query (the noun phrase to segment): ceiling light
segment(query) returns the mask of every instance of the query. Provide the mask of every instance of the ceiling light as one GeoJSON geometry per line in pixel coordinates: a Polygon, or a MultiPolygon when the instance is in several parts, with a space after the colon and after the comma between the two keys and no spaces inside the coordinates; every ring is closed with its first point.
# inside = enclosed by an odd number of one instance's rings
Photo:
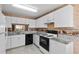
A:
{"type": "Polygon", "coordinates": [[[25,6],[17,4],[13,4],[12,6],[19,8],[30,11],[35,12],[37,12],[37,9],[33,8],[29,6],[25,6]]]}

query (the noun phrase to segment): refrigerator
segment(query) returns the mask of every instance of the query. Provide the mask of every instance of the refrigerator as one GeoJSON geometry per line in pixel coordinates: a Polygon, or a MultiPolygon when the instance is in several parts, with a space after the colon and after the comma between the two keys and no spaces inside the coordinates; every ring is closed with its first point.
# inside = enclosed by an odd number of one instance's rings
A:
{"type": "Polygon", "coordinates": [[[5,54],[6,52],[6,45],[5,32],[5,17],[2,12],[0,8],[0,54],[5,54]]]}

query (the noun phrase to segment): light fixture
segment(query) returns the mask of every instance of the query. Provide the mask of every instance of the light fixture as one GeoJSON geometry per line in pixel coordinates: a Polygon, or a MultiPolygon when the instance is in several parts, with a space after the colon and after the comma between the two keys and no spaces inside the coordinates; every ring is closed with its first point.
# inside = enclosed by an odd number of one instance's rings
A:
{"type": "Polygon", "coordinates": [[[37,9],[32,7],[33,6],[26,5],[26,6],[18,4],[13,4],[12,6],[19,8],[30,11],[35,12],[37,12],[37,9]]]}

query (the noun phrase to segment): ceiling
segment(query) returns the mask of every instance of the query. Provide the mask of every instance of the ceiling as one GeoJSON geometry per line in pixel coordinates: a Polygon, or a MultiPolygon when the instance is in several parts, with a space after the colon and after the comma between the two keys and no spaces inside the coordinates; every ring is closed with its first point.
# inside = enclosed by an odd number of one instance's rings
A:
{"type": "MultiPolygon", "coordinates": [[[[27,10],[23,10],[19,8],[14,7],[10,4],[4,4],[6,5],[2,5],[2,7],[3,13],[8,14],[6,13],[14,15],[18,17],[22,17],[33,18],[33,19],[41,16],[53,10],[62,6],[64,5],[62,4],[29,4],[29,5],[37,8],[38,10],[39,11],[35,13],[27,10]]],[[[25,6],[28,4],[23,4],[25,6]]]]}

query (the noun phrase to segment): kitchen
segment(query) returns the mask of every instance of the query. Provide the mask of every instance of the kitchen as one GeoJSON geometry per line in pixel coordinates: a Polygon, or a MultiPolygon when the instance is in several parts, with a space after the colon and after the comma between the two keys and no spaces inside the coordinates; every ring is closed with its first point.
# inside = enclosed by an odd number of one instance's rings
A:
{"type": "Polygon", "coordinates": [[[48,4],[42,5],[44,4],[27,5],[14,5],[6,4],[1,6],[2,8],[0,12],[1,16],[0,18],[4,19],[2,20],[0,20],[0,26],[2,26],[2,29],[0,29],[2,32],[0,33],[5,32],[3,36],[3,38],[1,38],[0,45],[0,53],[9,54],[70,54],[79,53],[78,43],[79,39],[78,40],[79,36],[79,30],[74,24],[74,7],[73,5],[51,4],[50,5],[48,4]],[[22,7],[23,8],[22,6],[28,7],[28,6],[35,9],[38,9],[39,12],[36,12],[38,11],[32,9],[32,12],[28,11],[29,8],[26,10],[22,10],[21,8],[22,7]],[[37,7],[32,7],[35,6],[37,7]],[[17,8],[16,6],[17,6],[18,6],[17,8]],[[21,7],[19,7],[19,6],[21,6],[21,7]],[[4,42],[3,40],[4,38],[4,42]],[[45,11],[47,12],[44,12],[45,11]]]}

